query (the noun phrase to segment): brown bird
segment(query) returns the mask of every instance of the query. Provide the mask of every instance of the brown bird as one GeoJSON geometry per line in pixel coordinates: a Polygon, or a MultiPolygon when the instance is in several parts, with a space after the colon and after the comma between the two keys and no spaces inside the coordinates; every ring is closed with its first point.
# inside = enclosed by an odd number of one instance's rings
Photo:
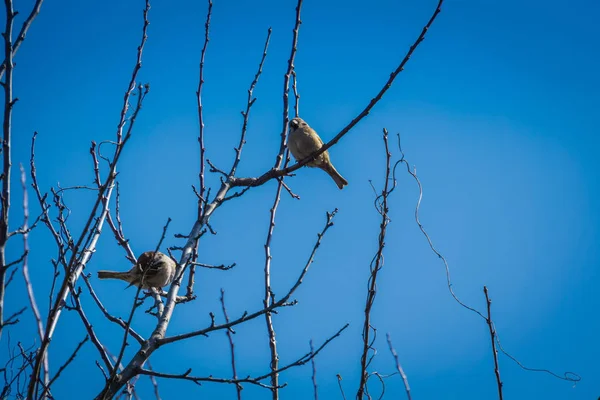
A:
{"type": "Polygon", "coordinates": [[[176,263],[169,257],[163,253],[156,251],[148,251],[140,255],[136,264],[127,272],[102,271],[98,271],[98,279],[118,279],[131,283],[128,287],[133,285],[140,286],[144,289],[152,288],[160,288],[166,286],[171,283],[174,277],[176,268],[176,263]]]}
{"type": "MultiPolygon", "coordinates": [[[[323,146],[323,142],[316,132],[301,118],[297,117],[290,120],[290,133],[288,139],[288,147],[296,161],[300,161],[321,148],[323,146]]],[[[331,163],[328,151],[321,153],[314,161],[309,162],[306,166],[320,168],[330,175],[340,189],[349,183],[343,178],[331,163]]]]}

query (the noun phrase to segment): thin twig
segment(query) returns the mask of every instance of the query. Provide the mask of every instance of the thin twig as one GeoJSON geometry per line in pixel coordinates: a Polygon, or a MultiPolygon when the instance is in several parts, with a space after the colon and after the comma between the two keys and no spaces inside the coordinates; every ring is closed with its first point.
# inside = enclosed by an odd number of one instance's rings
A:
{"type": "Polygon", "coordinates": [[[498,390],[499,400],[503,400],[502,383],[500,376],[499,366],[498,361],[498,353],[496,347],[496,343],[495,338],[496,334],[494,326],[492,321],[491,314],[491,300],[488,295],[488,290],[486,286],[484,286],[483,289],[485,295],[487,307],[487,316],[486,321],[489,327],[492,350],[494,362],[494,369],[498,390]]]}
{"type": "MultiPolygon", "coordinates": [[[[233,333],[231,329],[227,329],[226,332],[230,348],[231,359],[232,373],[232,379],[237,381],[237,374],[235,356],[235,347],[233,339],[233,333]]],[[[224,296],[225,294],[224,289],[221,289],[221,295],[220,299],[222,310],[226,323],[230,322],[228,314],[226,309],[224,296]]],[[[237,400],[241,400],[241,395],[242,387],[239,383],[236,387],[237,400]]]]}
{"type": "Polygon", "coordinates": [[[241,160],[241,155],[243,147],[246,142],[246,135],[251,108],[257,99],[252,96],[261,74],[266,57],[272,31],[271,26],[268,31],[263,50],[262,57],[257,70],[248,90],[247,102],[245,111],[242,111],[243,121],[239,144],[235,149],[236,157],[232,165],[230,172],[227,176],[233,177],[241,160]]]}
{"type": "Polygon", "coordinates": [[[389,332],[387,335],[387,342],[391,353],[394,358],[396,369],[400,375],[403,381],[407,395],[408,400],[412,400],[408,379],[399,361],[398,355],[392,344],[391,338],[389,332]]]}
{"type": "MultiPolygon", "coordinates": [[[[312,374],[311,378],[313,387],[314,397],[315,400],[318,400],[318,389],[316,375],[316,368],[314,356],[311,360],[311,364],[312,374]]],[[[311,353],[312,354],[314,354],[314,350],[312,338],[309,342],[311,353]]]]}

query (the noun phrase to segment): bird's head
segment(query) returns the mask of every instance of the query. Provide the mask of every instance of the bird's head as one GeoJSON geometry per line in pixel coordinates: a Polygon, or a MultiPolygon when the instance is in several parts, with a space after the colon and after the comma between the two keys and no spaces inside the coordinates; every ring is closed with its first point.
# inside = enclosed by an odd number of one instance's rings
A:
{"type": "Polygon", "coordinates": [[[296,129],[303,125],[306,125],[306,122],[300,118],[298,117],[294,117],[289,123],[291,129],[296,129]]]}

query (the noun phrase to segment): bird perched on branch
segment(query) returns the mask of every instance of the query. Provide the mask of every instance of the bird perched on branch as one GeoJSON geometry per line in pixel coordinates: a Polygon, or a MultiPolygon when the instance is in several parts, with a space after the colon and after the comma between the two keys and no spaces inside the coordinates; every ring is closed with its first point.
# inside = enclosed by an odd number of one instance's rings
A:
{"type": "Polygon", "coordinates": [[[159,288],[166,286],[171,283],[174,277],[176,268],[176,263],[168,256],[163,253],[156,251],[148,251],[140,255],[136,264],[127,272],[104,271],[98,271],[98,279],[118,279],[131,283],[128,287],[133,285],[147,289],[152,287],[159,288]]]}
{"type": "MultiPolygon", "coordinates": [[[[323,146],[323,142],[316,132],[301,118],[297,117],[290,120],[290,133],[288,139],[288,147],[296,161],[300,161],[312,154],[323,146]]],[[[320,168],[330,175],[340,189],[349,183],[340,175],[331,162],[328,151],[325,151],[314,160],[306,164],[307,166],[320,168]]]]}

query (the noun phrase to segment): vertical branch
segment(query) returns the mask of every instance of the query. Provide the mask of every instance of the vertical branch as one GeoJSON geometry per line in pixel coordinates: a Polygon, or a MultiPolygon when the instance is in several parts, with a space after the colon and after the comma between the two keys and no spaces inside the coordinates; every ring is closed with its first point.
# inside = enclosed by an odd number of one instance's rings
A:
{"type": "Polygon", "coordinates": [[[301,22],[300,16],[302,4],[302,0],[298,0],[296,8],[296,14],[295,25],[293,30],[293,34],[290,58],[289,57],[287,70],[284,76],[283,93],[283,128],[281,134],[280,150],[277,156],[275,164],[275,168],[278,169],[282,166],[283,158],[286,148],[289,117],[289,94],[290,78],[294,70],[294,65],[297,49],[299,30],[301,22]]]}
{"type": "Polygon", "coordinates": [[[403,381],[407,395],[408,400],[412,400],[408,379],[399,361],[398,355],[392,344],[390,335],[388,332],[387,337],[388,346],[393,357],[394,357],[396,369],[400,375],[403,381]]]}
{"type": "Polygon", "coordinates": [[[318,400],[318,388],[316,376],[316,369],[314,353],[313,340],[312,342],[312,338],[309,343],[310,344],[311,356],[312,356],[311,360],[312,376],[312,380],[314,395],[314,400],[318,400]]]}
{"type": "Polygon", "coordinates": [[[381,216],[380,230],[378,240],[378,249],[371,263],[367,298],[364,312],[365,316],[363,330],[363,347],[361,359],[361,375],[359,387],[357,393],[357,399],[362,399],[365,392],[365,386],[368,379],[367,368],[370,362],[368,359],[368,354],[374,340],[370,335],[373,328],[371,324],[371,310],[373,306],[377,289],[376,282],[378,273],[383,266],[384,259],[383,256],[387,226],[389,222],[388,213],[388,196],[394,188],[394,184],[391,189],[389,186],[391,173],[391,155],[388,144],[388,132],[384,127],[383,132],[383,138],[385,147],[386,161],[386,168],[384,188],[381,193],[375,200],[376,208],[381,216]]]}
{"type": "MultiPolygon", "coordinates": [[[[234,343],[232,335],[233,329],[229,328],[225,331],[229,342],[230,348],[231,357],[232,373],[233,374],[232,379],[237,382],[237,374],[235,356],[234,343]]],[[[224,317],[227,324],[229,324],[230,320],[227,312],[225,304],[224,293],[225,293],[223,289],[221,289],[221,295],[220,300],[224,317]]],[[[236,383],[236,389],[237,399],[241,400],[241,393],[242,387],[240,383],[236,383]]]]}
{"type": "Polygon", "coordinates": [[[292,85],[292,89],[294,94],[295,104],[294,102],[295,117],[299,117],[299,104],[300,96],[297,89],[297,74],[295,70],[293,70],[292,73],[293,78],[292,85]]]}
{"type": "MultiPolygon", "coordinates": [[[[22,164],[20,167],[22,188],[23,192],[23,213],[24,217],[23,226],[23,235],[24,255],[22,271],[31,308],[37,325],[40,341],[42,341],[44,337],[44,332],[42,320],[37,303],[35,299],[33,287],[29,276],[28,263],[29,246],[28,241],[29,228],[28,223],[29,214],[28,197],[26,182],[26,175],[22,164]]],[[[44,381],[48,387],[49,384],[49,371],[48,358],[47,353],[43,360],[44,376],[44,381]]]]}
{"type": "Polygon", "coordinates": [[[493,322],[491,318],[491,300],[488,295],[488,290],[485,285],[483,289],[486,300],[487,306],[487,316],[486,321],[488,325],[490,333],[494,363],[494,370],[497,383],[498,390],[499,400],[503,400],[503,396],[502,389],[503,384],[501,380],[500,375],[498,360],[498,352],[496,348],[496,331],[493,322]]]}
{"type": "Polygon", "coordinates": [[[204,124],[202,98],[202,90],[204,82],[204,66],[205,56],[209,40],[209,30],[213,5],[212,0],[208,0],[208,8],[205,26],[205,39],[201,54],[199,69],[199,80],[198,87],[196,92],[199,124],[199,134],[198,139],[200,150],[200,161],[199,184],[200,184],[199,193],[200,197],[198,201],[198,218],[201,218],[205,202],[204,195],[205,197],[205,158],[204,135],[204,124]]]}
{"type": "MultiPolygon", "coordinates": [[[[204,124],[202,98],[202,90],[204,82],[204,68],[205,56],[209,40],[209,31],[213,5],[212,0],[208,0],[208,7],[205,25],[205,39],[201,53],[199,69],[199,81],[196,93],[199,125],[199,131],[198,138],[200,153],[199,189],[198,198],[198,211],[197,216],[199,221],[204,213],[204,209],[208,199],[206,199],[205,170],[206,163],[205,158],[204,133],[204,124]]],[[[195,276],[196,266],[192,264],[190,267],[186,298],[193,299],[193,289],[195,281],[195,276]]],[[[199,236],[195,243],[193,255],[198,255],[199,236]]]]}
{"type": "Polygon", "coordinates": [[[4,302],[7,266],[6,259],[6,246],[8,238],[9,226],[10,193],[11,171],[11,151],[12,109],[17,99],[13,100],[13,57],[12,34],[14,18],[16,14],[13,9],[12,0],[5,0],[6,19],[5,32],[2,34],[4,39],[5,70],[6,72],[5,80],[2,84],[4,91],[3,130],[3,141],[2,145],[3,161],[3,166],[1,178],[2,182],[2,188],[0,202],[1,207],[0,214],[0,338],[1,338],[4,322],[4,302]]]}
{"type": "MultiPolygon", "coordinates": [[[[24,40],[29,29],[32,23],[35,18],[39,13],[43,2],[43,0],[37,0],[32,9],[32,10],[27,18],[24,22],[17,38],[14,43],[12,47],[12,57],[15,56],[20,46],[24,40]]],[[[2,78],[7,68],[7,59],[0,65],[0,79],[2,78]]]]}
{"type": "MultiPolygon", "coordinates": [[[[296,11],[296,16],[292,41],[291,52],[286,73],[284,76],[283,105],[283,126],[281,136],[280,150],[276,160],[275,168],[280,168],[283,162],[284,154],[286,154],[284,168],[288,163],[290,158],[286,151],[286,147],[289,116],[289,94],[290,78],[294,68],[294,62],[297,48],[299,29],[301,22],[300,16],[302,4],[302,0],[298,0],[296,11]]],[[[272,258],[270,249],[272,237],[275,225],[276,212],[280,201],[281,193],[283,186],[283,176],[278,183],[274,203],[270,210],[270,216],[269,227],[265,244],[265,257],[264,280],[265,284],[264,299],[263,303],[265,308],[270,306],[273,302],[271,283],[271,262],[272,258]]],[[[279,367],[279,358],[277,348],[275,329],[274,329],[271,312],[264,313],[267,327],[271,357],[270,366],[272,374],[271,376],[272,396],[273,400],[279,400],[279,375],[277,371],[279,367]]]]}

